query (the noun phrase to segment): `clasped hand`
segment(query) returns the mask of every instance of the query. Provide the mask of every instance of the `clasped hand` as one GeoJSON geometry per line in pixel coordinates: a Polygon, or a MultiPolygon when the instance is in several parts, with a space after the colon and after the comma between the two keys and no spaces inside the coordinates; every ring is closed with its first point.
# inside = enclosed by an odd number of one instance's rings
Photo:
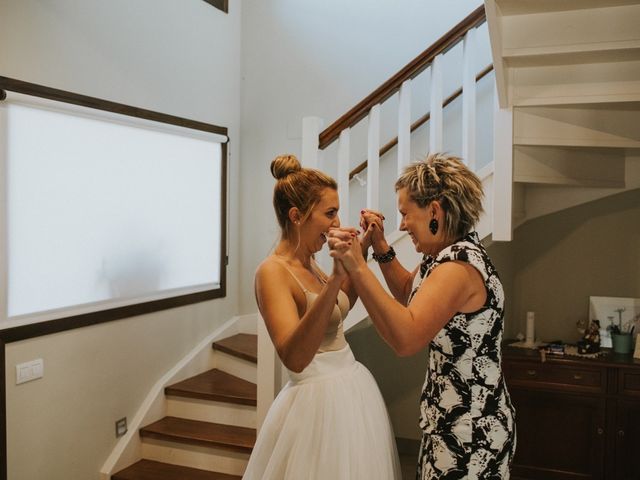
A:
{"type": "Polygon", "coordinates": [[[365,253],[371,245],[384,241],[384,231],[383,222],[384,218],[381,213],[371,210],[361,210],[360,226],[363,230],[363,235],[357,236],[361,233],[352,227],[340,227],[330,229],[328,237],[328,243],[330,250],[330,255],[334,260],[334,270],[339,271],[343,269],[347,272],[352,272],[362,265],[366,265],[365,253]]]}

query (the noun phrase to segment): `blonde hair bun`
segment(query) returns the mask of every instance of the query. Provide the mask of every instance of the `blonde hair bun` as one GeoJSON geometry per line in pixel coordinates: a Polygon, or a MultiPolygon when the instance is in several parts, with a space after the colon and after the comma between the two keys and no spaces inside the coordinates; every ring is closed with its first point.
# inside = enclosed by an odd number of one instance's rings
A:
{"type": "Polygon", "coordinates": [[[284,178],[293,173],[300,171],[302,168],[300,163],[296,156],[288,154],[277,156],[271,163],[270,170],[273,177],[279,180],[284,178]]]}

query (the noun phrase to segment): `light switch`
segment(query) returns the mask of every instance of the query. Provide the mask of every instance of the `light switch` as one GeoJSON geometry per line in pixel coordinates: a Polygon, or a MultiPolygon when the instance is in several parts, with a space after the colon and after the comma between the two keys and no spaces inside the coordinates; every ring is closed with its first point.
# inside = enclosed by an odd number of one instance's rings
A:
{"type": "Polygon", "coordinates": [[[37,359],[16,365],[16,384],[20,384],[43,377],[43,359],[37,359]]]}

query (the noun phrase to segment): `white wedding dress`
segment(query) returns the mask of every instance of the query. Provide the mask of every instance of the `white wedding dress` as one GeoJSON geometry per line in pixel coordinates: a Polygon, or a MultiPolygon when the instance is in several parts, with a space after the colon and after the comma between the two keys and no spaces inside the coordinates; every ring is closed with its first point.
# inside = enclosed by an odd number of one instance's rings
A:
{"type": "MultiPolygon", "coordinates": [[[[318,352],[308,366],[300,373],[289,371],[290,380],[275,399],[260,431],[242,480],[401,480],[400,467],[393,432],[385,405],[377,385],[371,373],[355,359],[344,337],[342,322],[349,310],[349,299],[341,291],[328,330],[318,352]]],[[[307,290],[297,278],[291,273],[304,291],[307,299],[307,307],[315,300],[316,294],[307,290]]]]}

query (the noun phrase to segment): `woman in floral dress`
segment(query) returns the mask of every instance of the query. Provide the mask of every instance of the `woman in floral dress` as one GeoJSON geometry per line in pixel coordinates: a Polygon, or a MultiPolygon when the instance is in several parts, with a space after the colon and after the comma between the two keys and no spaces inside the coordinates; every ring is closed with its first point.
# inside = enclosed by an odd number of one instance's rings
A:
{"type": "Polygon", "coordinates": [[[423,260],[412,272],[406,271],[395,257],[395,253],[385,240],[381,213],[368,210],[362,212],[361,224],[371,239],[374,253],[393,297],[388,294],[367,266],[357,241],[352,241],[347,228],[330,232],[331,256],[341,261],[380,335],[401,356],[413,355],[429,344],[429,356],[425,382],[420,402],[420,424],[423,434],[416,475],[419,480],[438,479],[508,479],[510,466],[515,450],[515,415],[501,370],[501,344],[503,329],[504,292],[496,271],[473,228],[482,212],[482,183],[458,158],[441,154],[432,154],[426,160],[408,166],[396,183],[399,210],[402,217],[400,229],[408,233],[423,260]]]}

